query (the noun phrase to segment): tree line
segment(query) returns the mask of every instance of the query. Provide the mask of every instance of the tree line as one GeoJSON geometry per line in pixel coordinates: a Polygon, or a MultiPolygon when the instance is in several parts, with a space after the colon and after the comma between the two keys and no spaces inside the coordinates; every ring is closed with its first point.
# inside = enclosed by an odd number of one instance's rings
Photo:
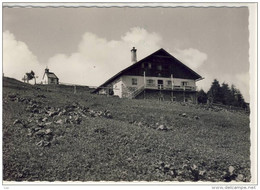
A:
{"type": "Polygon", "coordinates": [[[238,107],[245,108],[247,107],[247,104],[244,99],[239,89],[236,88],[235,85],[232,84],[230,88],[227,83],[223,82],[221,86],[219,82],[217,79],[214,79],[210,88],[207,93],[202,89],[198,92],[198,103],[216,103],[225,105],[238,107]]]}

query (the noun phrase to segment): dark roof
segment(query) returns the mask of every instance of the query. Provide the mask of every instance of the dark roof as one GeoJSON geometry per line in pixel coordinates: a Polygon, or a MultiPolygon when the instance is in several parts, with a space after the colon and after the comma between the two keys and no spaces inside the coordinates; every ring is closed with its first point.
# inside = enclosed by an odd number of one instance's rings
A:
{"type": "MultiPolygon", "coordinates": [[[[175,60],[175,61],[183,66],[193,74],[194,74],[195,78],[197,79],[201,79],[202,77],[194,71],[177,59],[162,48],[144,58],[135,63],[124,69],[112,77],[102,84],[97,88],[93,91],[93,93],[97,92],[100,88],[108,84],[124,74],[125,72],[139,64],[141,62],[142,62],[152,56],[160,52],[167,56],[167,57],[175,60]]],[[[163,59],[159,57],[156,57],[157,60],[155,61],[161,62],[163,59]]]]}
{"type": "Polygon", "coordinates": [[[46,73],[47,75],[47,77],[50,78],[58,79],[58,77],[52,72],[45,73],[47,72],[45,72],[43,76],[43,79],[46,73]]]}
{"type": "Polygon", "coordinates": [[[58,78],[54,73],[50,72],[47,73],[48,78],[58,78]]]}

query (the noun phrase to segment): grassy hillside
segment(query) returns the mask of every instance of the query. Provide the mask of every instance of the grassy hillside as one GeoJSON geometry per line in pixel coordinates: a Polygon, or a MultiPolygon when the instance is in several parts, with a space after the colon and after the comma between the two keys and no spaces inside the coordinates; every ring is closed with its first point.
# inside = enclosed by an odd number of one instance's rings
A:
{"type": "Polygon", "coordinates": [[[77,93],[73,94],[73,88],[53,87],[39,86],[27,85],[5,78],[3,84],[3,179],[9,181],[98,181],[102,180],[109,181],[228,181],[234,180],[246,182],[251,180],[250,169],[250,139],[249,116],[241,112],[232,112],[217,108],[209,108],[202,106],[168,102],[159,102],[155,100],[131,100],[95,95],[91,94],[89,88],[78,88],[77,93]]]}

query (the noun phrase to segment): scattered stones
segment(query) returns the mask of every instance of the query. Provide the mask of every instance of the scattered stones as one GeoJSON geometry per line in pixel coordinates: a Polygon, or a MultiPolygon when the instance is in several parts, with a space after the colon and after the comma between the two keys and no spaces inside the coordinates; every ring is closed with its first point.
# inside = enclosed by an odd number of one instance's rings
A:
{"type": "Polygon", "coordinates": [[[43,137],[45,134],[45,130],[37,130],[39,131],[35,132],[35,136],[38,136],[43,137]]]}
{"type": "Polygon", "coordinates": [[[235,169],[233,166],[229,166],[228,170],[230,174],[231,175],[232,175],[235,169]]]}
{"type": "Polygon", "coordinates": [[[126,159],[127,162],[132,162],[133,160],[133,159],[129,157],[129,158],[126,159]]]}
{"type": "Polygon", "coordinates": [[[137,125],[140,127],[144,124],[140,121],[140,123],[139,121],[137,125]]]}
{"type": "Polygon", "coordinates": [[[168,130],[166,126],[164,125],[159,125],[159,128],[158,126],[157,130],[166,131],[168,130]]]}
{"type": "Polygon", "coordinates": [[[12,94],[8,95],[9,98],[12,99],[16,98],[16,94],[12,94]]]}
{"type": "Polygon", "coordinates": [[[181,116],[183,117],[187,117],[187,114],[186,113],[182,113],[181,116]]]}
{"type": "Polygon", "coordinates": [[[30,137],[32,136],[32,133],[30,132],[26,135],[30,137]]]}
{"type": "Polygon", "coordinates": [[[50,142],[43,140],[42,140],[37,143],[36,144],[36,145],[41,147],[45,147],[50,145],[50,142]]]}
{"type": "Polygon", "coordinates": [[[82,120],[79,116],[76,116],[75,120],[76,124],[80,124],[82,120]]]}
{"type": "Polygon", "coordinates": [[[36,132],[42,129],[41,127],[37,127],[33,128],[34,132],[36,132]]]}
{"type": "Polygon", "coordinates": [[[95,133],[99,133],[100,135],[100,133],[104,134],[108,134],[108,132],[103,128],[98,128],[100,129],[95,129],[94,131],[95,133]]]}
{"type": "Polygon", "coordinates": [[[243,181],[244,179],[244,175],[240,174],[239,173],[236,179],[236,181],[243,181]]]}
{"type": "Polygon", "coordinates": [[[42,122],[45,122],[49,119],[46,117],[42,119],[42,122]]]}
{"type": "Polygon", "coordinates": [[[49,142],[50,141],[53,139],[53,135],[51,133],[47,135],[44,135],[43,138],[44,140],[49,142]]]}
{"type": "Polygon", "coordinates": [[[42,94],[41,95],[37,95],[38,98],[46,98],[46,96],[42,94]]]}
{"type": "Polygon", "coordinates": [[[178,181],[184,181],[188,179],[191,181],[198,181],[202,179],[205,179],[206,171],[207,170],[200,170],[202,169],[198,165],[194,164],[193,164],[188,161],[187,162],[182,164],[182,166],[178,165],[180,164],[171,163],[171,164],[160,161],[159,163],[155,165],[155,170],[159,171],[161,174],[162,175],[168,175],[178,181]]]}
{"type": "Polygon", "coordinates": [[[64,123],[69,124],[70,122],[68,118],[65,118],[64,123]]]}
{"type": "Polygon", "coordinates": [[[105,110],[104,112],[104,116],[107,118],[112,118],[112,116],[109,110],[105,110]]]}
{"type": "Polygon", "coordinates": [[[44,128],[45,126],[46,125],[42,122],[40,123],[38,123],[38,127],[44,128]]]}
{"type": "Polygon", "coordinates": [[[235,178],[239,177],[234,173],[235,169],[233,166],[229,166],[228,170],[223,172],[223,177],[224,181],[228,182],[232,181],[237,179],[235,178]]]}
{"type": "Polygon", "coordinates": [[[51,129],[46,129],[45,134],[47,135],[52,133],[51,129]]]}
{"type": "Polygon", "coordinates": [[[204,176],[206,172],[206,170],[200,170],[199,173],[200,176],[204,176]]]}
{"type": "MultiPolygon", "coordinates": [[[[50,146],[50,141],[56,142],[60,135],[58,134],[53,134],[53,132],[50,128],[46,129],[43,128],[47,126],[52,127],[53,123],[61,125],[65,123],[68,124],[80,124],[82,121],[82,117],[87,117],[87,115],[94,117],[113,118],[109,110],[102,111],[98,110],[99,111],[92,110],[87,107],[81,107],[78,103],[74,103],[63,108],[56,108],[48,106],[41,107],[41,102],[33,100],[29,98],[19,98],[16,94],[12,94],[8,96],[11,101],[22,102],[27,104],[25,110],[30,113],[30,119],[27,120],[30,125],[32,127],[28,129],[27,137],[34,137],[42,139],[36,143],[37,146],[44,147],[50,146]],[[40,118],[39,114],[42,114],[40,118]]],[[[109,133],[105,129],[101,128],[94,131],[97,133],[101,133],[105,134],[109,133]]],[[[14,121],[14,125],[23,124],[22,120],[18,119],[14,121]]],[[[38,98],[47,98],[43,95],[37,95],[38,98]]],[[[56,144],[58,143],[53,143],[56,144]]]]}
{"type": "Polygon", "coordinates": [[[110,118],[108,119],[112,118],[112,116],[109,110],[105,110],[104,112],[102,111],[95,111],[88,108],[84,108],[83,111],[84,112],[88,112],[89,113],[91,117],[101,117],[110,118]]]}
{"type": "Polygon", "coordinates": [[[39,114],[40,113],[39,109],[35,108],[31,110],[32,113],[39,114]]]}
{"type": "Polygon", "coordinates": [[[54,123],[58,124],[63,124],[63,120],[61,119],[60,119],[54,123]]]}
{"type": "Polygon", "coordinates": [[[59,114],[58,113],[57,111],[50,111],[48,115],[50,117],[52,117],[59,114]]]}
{"type": "Polygon", "coordinates": [[[96,115],[94,111],[92,110],[90,110],[89,113],[91,117],[96,117],[96,115]]]}
{"type": "Polygon", "coordinates": [[[165,174],[167,171],[168,173],[170,169],[170,165],[168,164],[164,166],[164,170],[165,174]]]}
{"type": "Polygon", "coordinates": [[[16,119],[13,123],[14,126],[23,127],[27,127],[27,122],[24,121],[19,119],[16,119]]]}
{"type": "Polygon", "coordinates": [[[45,123],[45,126],[51,125],[52,123],[53,122],[49,122],[45,123]]]}
{"type": "Polygon", "coordinates": [[[200,118],[198,116],[194,116],[194,119],[199,120],[200,118]]]}
{"type": "Polygon", "coordinates": [[[13,123],[13,125],[20,124],[22,124],[22,121],[18,119],[16,119],[13,123]]]}

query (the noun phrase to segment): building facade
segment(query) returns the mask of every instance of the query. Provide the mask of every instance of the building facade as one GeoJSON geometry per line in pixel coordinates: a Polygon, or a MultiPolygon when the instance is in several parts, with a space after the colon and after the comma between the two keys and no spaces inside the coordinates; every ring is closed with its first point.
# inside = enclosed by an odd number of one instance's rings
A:
{"type": "Polygon", "coordinates": [[[42,84],[59,84],[59,79],[53,72],[49,72],[49,69],[47,68],[46,67],[45,72],[42,79],[42,84]]]}
{"type": "Polygon", "coordinates": [[[151,98],[176,101],[185,101],[196,102],[197,100],[196,93],[197,95],[196,81],[201,80],[202,77],[167,52],[163,49],[160,49],[152,54],[139,61],[136,61],[136,50],[134,47],[131,51],[132,55],[132,65],[123,70],[111,78],[103,84],[97,88],[94,92],[100,94],[106,94],[115,95],[121,98],[151,98]]]}

